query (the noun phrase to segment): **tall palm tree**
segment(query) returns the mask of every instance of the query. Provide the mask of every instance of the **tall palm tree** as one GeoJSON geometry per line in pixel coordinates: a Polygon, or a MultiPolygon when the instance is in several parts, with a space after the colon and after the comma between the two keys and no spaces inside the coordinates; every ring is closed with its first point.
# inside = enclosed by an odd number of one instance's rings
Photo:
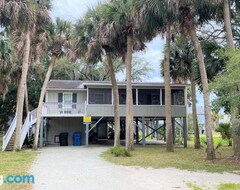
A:
{"type": "Polygon", "coordinates": [[[178,1],[178,4],[176,6],[176,11],[179,11],[180,19],[181,17],[180,23],[186,28],[186,32],[190,37],[194,46],[201,77],[201,82],[203,90],[204,102],[204,107],[205,125],[207,141],[207,159],[211,159],[210,160],[215,158],[215,152],[212,133],[210,102],[208,88],[208,80],[205,65],[203,53],[201,45],[199,40],[197,36],[196,29],[197,22],[195,21],[198,21],[198,23],[203,23],[209,20],[214,18],[215,16],[214,14],[215,8],[212,3],[206,0],[201,1],[193,0],[187,0],[185,1],[178,1]]]}
{"type": "Polygon", "coordinates": [[[49,64],[47,72],[41,90],[41,92],[38,105],[37,117],[35,134],[34,139],[33,149],[36,150],[38,145],[38,141],[40,125],[41,121],[42,114],[43,102],[47,87],[47,85],[50,79],[51,75],[52,72],[57,59],[58,59],[61,54],[69,52],[70,45],[72,33],[72,26],[70,22],[61,20],[58,17],[56,20],[56,24],[51,24],[48,26],[46,31],[48,38],[47,44],[42,44],[42,42],[41,41],[38,47],[42,47],[42,49],[46,49],[45,45],[46,47],[47,45],[49,49],[48,49],[51,54],[51,60],[49,64]]]}
{"type": "Polygon", "coordinates": [[[16,114],[17,118],[16,125],[16,136],[14,146],[14,150],[20,150],[20,136],[22,124],[23,110],[24,99],[29,62],[30,49],[31,39],[31,35],[34,31],[33,29],[37,28],[42,23],[48,22],[49,18],[47,11],[46,5],[49,4],[49,1],[45,1],[41,4],[37,5],[34,1],[13,1],[5,1],[4,7],[1,12],[1,20],[2,20],[1,24],[5,26],[8,31],[12,31],[16,30],[20,31],[25,34],[24,37],[24,45],[22,59],[22,69],[21,78],[19,83],[17,99],[17,107],[16,114]]]}
{"type": "Polygon", "coordinates": [[[105,5],[99,4],[96,10],[90,9],[88,11],[83,19],[79,20],[76,26],[77,35],[79,36],[79,48],[81,49],[81,53],[87,52],[87,61],[90,62],[102,61],[103,54],[103,50],[104,50],[107,62],[107,65],[110,73],[113,92],[114,116],[114,145],[115,147],[120,145],[120,124],[119,101],[119,97],[118,86],[115,74],[113,63],[113,57],[116,56],[115,52],[114,41],[116,37],[115,26],[113,22],[109,23],[105,22],[106,21],[100,19],[102,13],[104,13],[103,9],[106,9],[105,5]]]}
{"type": "MultiPolygon", "coordinates": [[[[126,65],[126,73],[127,87],[126,91],[127,95],[126,99],[126,150],[134,150],[133,125],[133,109],[132,86],[132,56],[135,43],[134,29],[133,5],[131,0],[123,1],[112,0],[112,1],[105,5],[105,9],[102,10],[103,14],[102,15],[104,20],[109,23],[113,23],[116,25],[117,37],[117,42],[115,46],[116,51],[118,55],[122,57],[126,65]]],[[[140,41],[138,48],[142,49],[142,45],[140,41]]]]}
{"type": "Polygon", "coordinates": [[[146,24],[143,28],[145,32],[145,36],[150,34],[146,31],[149,31],[149,27],[154,32],[150,33],[153,36],[160,33],[165,33],[166,39],[165,49],[164,54],[165,55],[164,62],[164,75],[165,97],[165,111],[166,119],[167,143],[166,150],[170,152],[174,151],[173,140],[172,122],[171,103],[171,98],[170,75],[170,46],[172,38],[176,19],[172,7],[174,2],[170,0],[163,0],[159,1],[155,0],[149,0],[145,1],[141,0],[143,1],[139,1],[138,5],[140,21],[146,24]]]}
{"type": "Polygon", "coordinates": [[[192,110],[192,114],[193,120],[192,124],[194,131],[194,146],[196,149],[200,148],[200,144],[199,129],[197,121],[196,97],[196,85],[195,78],[196,68],[195,70],[196,64],[194,50],[194,49],[191,43],[184,37],[180,35],[179,35],[175,38],[175,42],[171,47],[170,69],[170,74],[173,81],[180,83],[186,83],[189,79],[191,83],[192,110]]]}
{"type": "MultiPolygon", "coordinates": [[[[223,2],[223,11],[224,23],[226,34],[226,39],[228,48],[232,49],[235,48],[233,35],[231,22],[230,5],[230,1],[228,0],[222,0],[223,2]]],[[[238,133],[236,132],[239,126],[239,118],[238,120],[239,111],[238,107],[234,105],[231,105],[231,117],[233,128],[233,149],[235,157],[240,155],[240,135],[236,134],[238,133]]],[[[238,87],[235,88],[238,89],[238,87]]],[[[236,1],[235,3],[237,3],[236,1]]]]}

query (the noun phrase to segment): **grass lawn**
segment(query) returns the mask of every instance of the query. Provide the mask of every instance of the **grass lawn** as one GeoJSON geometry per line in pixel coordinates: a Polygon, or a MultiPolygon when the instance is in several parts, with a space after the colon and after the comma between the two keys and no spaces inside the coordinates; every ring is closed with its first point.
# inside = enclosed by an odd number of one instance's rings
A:
{"type": "MultiPolygon", "coordinates": [[[[36,157],[38,153],[29,150],[25,150],[27,151],[15,152],[6,151],[4,152],[0,151],[0,175],[2,175],[5,177],[8,175],[32,175],[28,173],[28,171],[32,163],[36,157]]],[[[5,185],[1,186],[0,187],[1,190],[18,189],[22,189],[26,190],[31,188],[31,184],[16,184],[12,185],[8,184],[3,184],[5,185]]]]}
{"type": "Polygon", "coordinates": [[[131,157],[115,157],[108,151],[100,155],[105,159],[113,163],[126,166],[136,166],[147,167],[160,168],[173,167],[181,169],[185,169],[191,171],[196,171],[200,170],[210,172],[231,172],[235,173],[240,174],[240,161],[234,159],[230,157],[232,154],[232,147],[220,147],[216,152],[217,159],[213,161],[208,161],[204,158],[206,157],[205,152],[205,148],[200,149],[196,150],[191,146],[187,148],[183,148],[179,146],[175,146],[175,152],[166,152],[164,145],[149,145],[145,147],[139,146],[135,146],[135,151],[131,151],[131,157]]]}

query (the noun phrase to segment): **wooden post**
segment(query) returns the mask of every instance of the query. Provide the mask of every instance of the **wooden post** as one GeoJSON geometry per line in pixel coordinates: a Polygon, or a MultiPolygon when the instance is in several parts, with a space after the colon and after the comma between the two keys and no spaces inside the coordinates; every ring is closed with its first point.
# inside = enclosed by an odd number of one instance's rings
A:
{"type": "Polygon", "coordinates": [[[42,148],[43,146],[43,131],[44,123],[44,119],[45,118],[41,117],[40,131],[40,142],[39,147],[42,148]]]}
{"type": "Polygon", "coordinates": [[[166,119],[164,119],[164,142],[166,142],[166,119]]]}
{"type": "Polygon", "coordinates": [[[186,117],[183,117],[183,130],[184,144],[185,149],[187,146],[187,121],[186,117]]]}
{"type": "Polygon", "coordinates": [[[138,118],[136,118],[136,144],[139,144],[139,131],[138,126],[139,122],[138,124],[138,118]]]}
{"type": "Polygon", "coordinates": [[[159,126],[160,128],[159,124],[159,120],[156,120],[156,122],[155,127],[159,130],[156,131],[157,135],[157,140],[160,140],[160,132],[159,134],[160,131],[159,126]]]}
{"type": "Polygon", "coordinates": [[[172,124],[173,138],[173,144],[177,143],[176,142],[176,134],[175,123],[175,119],[173,116],[172,120],[172,124]]]}
{"type": "Polygon", "coordinates": [[[146,118],[142,117],[142,145],[145,146],[146,145],[145,136],[145,119],[146,118]]]}
{"type": "Polygon", "coordinates": [[[89,144],[89,123],[86,123],[86,132],[85,130],[86,136],[86,146],[90,145],[89,144]]]}

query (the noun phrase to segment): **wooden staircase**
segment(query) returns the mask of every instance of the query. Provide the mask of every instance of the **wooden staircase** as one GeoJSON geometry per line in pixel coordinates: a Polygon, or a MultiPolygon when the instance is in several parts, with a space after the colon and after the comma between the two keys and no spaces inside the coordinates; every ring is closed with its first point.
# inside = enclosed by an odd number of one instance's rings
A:
{"type": "Polygon", "coordinates": [[[14,147],[14,143],[16,134],[16,132],[15,130],[6,148],[6,151],[12,151],[14,147]]]}

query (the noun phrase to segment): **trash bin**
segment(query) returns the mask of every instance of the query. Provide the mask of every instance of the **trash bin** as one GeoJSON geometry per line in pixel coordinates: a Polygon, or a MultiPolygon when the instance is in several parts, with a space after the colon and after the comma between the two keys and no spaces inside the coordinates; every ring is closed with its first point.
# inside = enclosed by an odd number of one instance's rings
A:
{"type": "Polygon", "coordinates": [[[68,146],[68,133],[60,133],[59,138],[60,142],[60,146],[68,146]]]}
{"type": "Polygon", "coordinates": [[[81,133],[79,132],[74,132],[73,135],[73,146],[80,146],[81,144],[81,133]]]}

